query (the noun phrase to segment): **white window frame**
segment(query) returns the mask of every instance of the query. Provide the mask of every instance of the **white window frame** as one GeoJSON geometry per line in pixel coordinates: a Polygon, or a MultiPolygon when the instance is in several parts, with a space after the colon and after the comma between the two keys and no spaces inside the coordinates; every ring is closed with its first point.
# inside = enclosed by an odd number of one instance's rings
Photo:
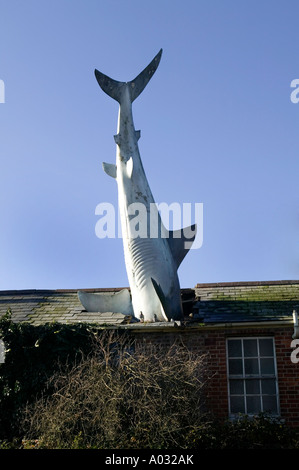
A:
{"type": "MultiPolygon", "coordinates": [[[[279,391],[278,386],[277,364],[276,357],[276,353],[275,338],[272,336],[238,336],[234,337],[230,337],[226,338],[226,351],[227,373],[228,406],[229,413],[229,417],[233,419],[241,415],[254,416],[259,413],[247,413],[247,401],[246,396],[245,384],[245,380],[252,379],[262,380],[263,379],[275,379],[275,392],[276,401],[277,413],[267,413],[273,417],[280,417],[279,391]],[[262,358],[273,358],[274,364],[274,374],[270,375],[261,374],[260,363],[261,355],[260,357],[259,342],[261,339],[271,339],[273,344],[273,356],[262,356],[262,358]],[[257,340],[258,355],[256,356],[246,357],[246,359],[254,358],[258,357],[259,374],[245,374],[245,367],[244,360],[245,362],[244,349],[244,340],[250,340],[248,339],[257,340]],[[230,381],[234,379],[243,380],[243,393],[238,396],[244,396],[245,413],[240,412],[231,412],[231,404],[230,381]],[[241,340],[242,356],[229,357],[228,344],[229,340],[241,340]],[[229,375],[229,359],[242,359],[242,364],[243,374],[229,375]]],[[[261,413],[263,413],[263,406],[261,384],[259,394],[254,394],[255,395],[259,395],[261,406],[261,413]]],[[[231,394],[235,397],[239,394],[231,394]]]]}

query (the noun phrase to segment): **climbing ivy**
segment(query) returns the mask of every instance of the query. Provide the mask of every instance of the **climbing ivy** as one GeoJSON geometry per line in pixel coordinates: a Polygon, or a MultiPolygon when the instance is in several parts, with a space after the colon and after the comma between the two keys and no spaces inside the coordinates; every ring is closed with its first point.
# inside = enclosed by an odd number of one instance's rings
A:
{"type": "Polygon", "coordinates": [[[25,322],[17,323],[12,321],[11,311],[9,309],[6,314],[0,318],[0,338],[5,344],[5,362],[0,364],[0,439],[9,439],[18,435],[21,412],[25,406],[42,394],[52,393],[47,388],[47,381],[57,368],[58,364],[72,363],[91,350],[93,337],[100,332],[96,326],[84,323],[71,324],[49,323],[37,326],[25,322]]]}

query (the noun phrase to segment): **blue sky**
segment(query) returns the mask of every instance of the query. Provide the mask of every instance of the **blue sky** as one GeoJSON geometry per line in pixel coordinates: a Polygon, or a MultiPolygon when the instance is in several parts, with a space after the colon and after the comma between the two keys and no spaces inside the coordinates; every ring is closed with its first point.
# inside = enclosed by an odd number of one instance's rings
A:
{"type": "Polygon", "coordinates": [[[147,65],[162,47],[163,53],[159,68],[150,83],[133,105],[135,128],[141,129],[140,154],[156,202],[204,203],[203,247],[189,252],[179,269],[181,287],[191,287],[200,282],[248,281],[299,279],[299,105],[291,102],[291,81],[299,77],[299,3],[292,0],[150,0],[0,0],[0,78],[5,84],[5,103],[0,103],[0,289],[42,289],[110,287],[128,287],[121,239],[98,239],[95,234],[96,206],[103,201],[117,205],[117,185],[102,170],[102,161],[114,163],[116,151],[113,136],[116,132],[118,105],[99,88],[94,76],[95,68],[118,80],[131,80],[147,65]]]}

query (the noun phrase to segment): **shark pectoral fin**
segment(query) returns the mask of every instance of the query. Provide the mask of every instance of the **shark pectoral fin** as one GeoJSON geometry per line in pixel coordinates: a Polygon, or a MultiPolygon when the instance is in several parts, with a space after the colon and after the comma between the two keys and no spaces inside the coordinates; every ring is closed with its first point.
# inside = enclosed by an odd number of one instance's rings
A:
{"type": "Polygon", "coordinates": [[[137,142],[139,140],[141,135],[141,131],[139,130],[135,130],[135,134],[137,142]]]}
{"type": "Polygon", "coordinates": [[[114,178],[116,178],[117,174],[117,169],[115,164],[111,164],[103,162],[102,165],[105,172],[105,173],[114,178]]]}
{"type": "Polygon", "coordinates": [[[126,164],[127,174],[129,178],[131,178],[133,170],[133,159],[134,158],[130,157],[126,164]]]}
{"type": "Polygon", "coordinates": [[[166,303],[167,304],[165,296],[160,285],[158,285],[156,281],[152,278],[151,279],[152,283],[155,291],[160,301],[161,313],[164,320],[168,322],[169,320],[166,313],[167,309],[166,303]]]}
{"type": "Polygon", "coordinates": [[[132,306],[131,297],[128,289],[124,289],[120,291],[113,293],[95,293],[80,291],[78,291],[78,297],[81,303],[86,310],[90,312],[96,312],[103,313],[107,312],[118,313],[122,313],[125,315],[133,315],[133,310],[132,306]]]}
{"type": "Polygon", "coordinates": [[[173,231],[169,231],[169,236],[168,240],[171,252],[174,260],[178,268],[191,247],[192,244],[196,236],[196,224],[181,229],[173,231]]]}

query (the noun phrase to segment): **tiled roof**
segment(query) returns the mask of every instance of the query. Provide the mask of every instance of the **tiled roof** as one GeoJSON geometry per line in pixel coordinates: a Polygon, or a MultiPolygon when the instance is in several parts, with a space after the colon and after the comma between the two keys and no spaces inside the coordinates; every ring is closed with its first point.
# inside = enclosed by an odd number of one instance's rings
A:
{"type": "Polygon", "coordinates": [[[226,283],[204,284],[197,284],[195,288],[195,301],[193,305],[193,314],[197,321],[201,321],[205,323],[227,323],[236,322],[292,320],[293,309],[299,309],[299,281],[264,281],[260,282],[242,282],[226,283]]]}
{"type": "MultiPolygon", "coordinates": [[[[182,289],[181,291],[185,315],[184,325],[198,323],[206,324],[243,322],[278,321],[283,320],[292,321],[292,313],[294,309],[299,309],[299,281],[271,281],[269,282],[243,282],[227,283],[197,284],[194,289],[182,289]]],[[[12,313],[12,320],[16,322],[29,322],[35,325],[56,321],[62,323],[73,323],[80,322],[95,323],[101,325],[126,325],[134,323],[134,319],[119,313],[108,313],[86,312],[83,308],[77,296],[77,290],[32,290],[0,291],[0,317],[10,309],[12,313]]],[[[104,294],[121,290],[121,288],[105,289],[84,289],[90,292],[100,292],[104,294]]],[[[138,327],[142,325],[135,323],[138,327]]]]}
{"type": "MultiPolygon", "coordinates": [[[[9,308],[12,313],[12,320],[16,322],[28,322],[37,325],[49,322],[71,323],[82,322],[104,324],[124,324],[131,320],[122,314],[107,312],[108,313],[87,312],[84,310],[77,296],[77,290],[23,290],[21,291],[0,291],[0,316],[5,314],[9,308]]],[[[119,289],[86,289],[86,291],[108,293],[119,289]]]]}

